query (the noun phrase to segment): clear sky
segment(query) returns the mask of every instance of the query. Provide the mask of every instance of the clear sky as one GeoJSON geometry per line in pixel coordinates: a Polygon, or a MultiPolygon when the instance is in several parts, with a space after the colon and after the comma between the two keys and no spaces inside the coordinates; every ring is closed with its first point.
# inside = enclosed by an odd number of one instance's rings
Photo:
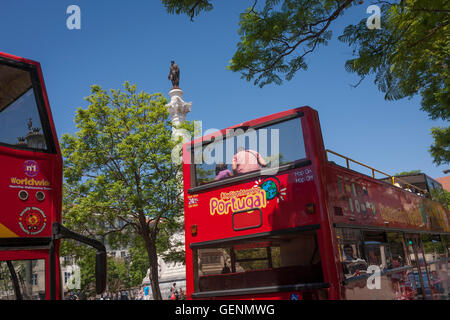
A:
{"type": "Polygon", "coordinates": [[[353,8],[333,25],[333,39],[328,46],[320,48],[306,59],[310,67],[305,71],[298,72],[294,79],[281,85],[269,85],[262,89],[240,78],[240,74],[227,71],[226,67],[236,48],[239,13],[254,3],[250,0],[214,1],[215,7],[213,11],[201,14],[193,23],[187,16],[169,15],[159,0],[57,0],[3,0],[0,15],[0,51],[39,61],[42,67],[58,135],[75,132],[74,115],[77,108],[88,106],[84,98],[90,94],[90,86],[95,83],[106,89],[121,88],[125,81],[136,83],[139,89],[152,93],[160,92],[167,97],[172,84],[167,78],[172,58],[181,67],[180,86],[184,92],[184,100],[194,104],[187,120],[202,120],[204,130],[211,128],[222,129],[241,122],[296,107],[308,105],[319,111],[325,147],[389,173],[420,169],[432,177],[441,177],[448,166],[435,167],[428,150],[433,141],[430,132],[431,127],[448,125],[441,121],[430,121],[426,112],[420,111],[420,97],[386,102],[371,79],[366,79],[357,89],[350,86],[359,80],[356,75],[347,73],[344,68],[345,61],[351,57],[352,50],[335,39],[347,25],[368,17],[365,4],[353,8]],[[67,7],[74,4],[81,8],[81,30],[67,30],[67,7]]]}

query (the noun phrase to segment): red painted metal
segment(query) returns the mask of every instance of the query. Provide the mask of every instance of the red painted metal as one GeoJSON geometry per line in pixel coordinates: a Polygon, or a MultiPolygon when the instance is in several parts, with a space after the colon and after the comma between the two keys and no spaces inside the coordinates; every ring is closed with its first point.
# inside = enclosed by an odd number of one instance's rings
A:
{"type": "MultiPolygon", "coordinates": [[[[210,200],[232,192],[250,190],[259,183],[260,177],[255,178],[222,187],[214,187],[196,192],[187,192],[194,186],[191,180],[190,148],[204,141],[208,141],[219,133],[196,139],[183,145],[183,156],[185,215],[186,285],[189,299],[194,291],[193,251],[189,245],[208,241],[229,238],[316,224],[320,226],[317,236],[322,265],[324,282],[329,283],[329,288],[325,290],[327,299],[344,299],[343,277],[334,223],[373,227],[436,231],[441,232],[450,232],[449,213],[439,204],[365,175],[339,166],[327,161],[317,110],[307,107],[301,107],[245,122],[227,129],[221,130],[219,134],[225,135],[227,130],[242,127],[251,127],[301,112],[305,115],[301,117],[306,156],[312,163],[308,166],[281,172],[276,175],[285,191],[284,201],[269,201],[262,211],[262,222],[261,227],[243,230],[233,230],[232,213],[220,214],[210,212],[210,200]],[[298,172],[309,170],[314,178],[310,181],[297,183],[298,172]],[[308,203],[315,203],[315,214],[307,214],[305,208],[308,203]],[[196,235],[191,235],[191,225],[196,225],[197,231],[196,235]],[[353,208],[348,207],[351,198],[353,208]],[[374,211],[369,212],[373,205],[374,211]],[[364,203],[364,213],[361,207],[364,203]],[[402,214],[395,214],[400,210],[402,214]]],[[[288,299],[293,292],[275,292],[271,293],[217,298],[248,299],[253,298],[288,299]]]]}
{"type": "MultiPolygon", "coordinates": [[[[35,68],[41,90],[40,94],[43,101],[45,111],[55,148],[56,153],[50,153],[16,149],[5,146],[0,146],[0,194],[1,209],[0,222],[0,238],[19,238],[23,239],[40,238],[50,238],[52,234],[52,223],[61,221],[62,199],[62,158],[47,95],[41,67],[38,62],[0,52],[0,57],[12,61],[24,63],[35,68]],[[37,229],[29,230],[24,227],[26,218],[34,221],[37,229]],[[18,193],[22,190],[28,191],[29,196],[26,201],[19,199],[18,193]],[[35,194],[39,191],[45,192],[45,201],[38,201],[35,194]],[[32,212],[37,214],[28,216],[32,212]],[[37,218],[39,223],[35,222],[37,218]]],[[[22,260],[33,259],[37,256],[45,258],[47,267],[46,288],[47,296],[49,291],[49,271],[48,264],[49,250],[22,250],[20,251],[6,251],[0,252],[0,260],[18,259],[22,260]]],[[[56,254],[56,262],[57,274],[59,274],[59,243],[57,243],[56,254]]],[[[56,277],[58,289],[60,285],[60,277],[56,277]]],[[[57,298],[61,298],[59,289],[57,291],[57,298]]]]}

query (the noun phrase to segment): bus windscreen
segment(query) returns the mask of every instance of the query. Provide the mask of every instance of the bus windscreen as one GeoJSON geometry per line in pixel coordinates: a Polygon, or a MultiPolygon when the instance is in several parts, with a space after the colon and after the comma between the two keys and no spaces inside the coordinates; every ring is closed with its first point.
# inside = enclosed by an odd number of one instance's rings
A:
{"type": "Polygon", "coordinates": [[[7,65],[0,65],[0,143],[18,148],[23,148],[37,150],[47,150],[48,146],[43,129],[37,102],[34,91],[30,71],[24,70],[20,68],[7,65]]]}
{"type": "Polygon", "coordinates": [[[214,141],[208,144],[204,144],[202,148],[194,148],[194,152],[193,156],[195,168],[195,185],[198,186],[257,171],[264,168],[268,168],[275,169],[283,165],[306,158],[306,155],[300,116],[292,119],[282,121],[255,129],[251,128],[244,129],[240,128],[227,130],[226,137],[214,135],[214,141]]]}

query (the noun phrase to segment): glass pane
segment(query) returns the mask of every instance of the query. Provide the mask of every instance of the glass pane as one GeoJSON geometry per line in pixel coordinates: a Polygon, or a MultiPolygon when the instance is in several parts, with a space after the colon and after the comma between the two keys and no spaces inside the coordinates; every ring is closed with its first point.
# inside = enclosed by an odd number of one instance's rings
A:
{"type": "Polygon", "coordinates": [[[407,249],[403,240],[403,235],[400,233],[392,233],[388,232],[386,236],[387,236],[387,240],[389,245],[391,257],[391,264],[390,268],[398,268],[403,266],[408,265],[407,256],[407,249]]]}
{"type": "Polygon", "coordinates": [[[45,300],[45,260],[21,260],[19,261],[0,261],[0,300],[15,300],[19,299],[28,300],[45,300]]]}
{"type": "Polygon", "coordinates": [[[419,299],[431,299],[431,293],[428,274],[425,265],[425,261],[423,252],[420,245],[420,239],[416,236],[408,235],[407,237],[408,251],[409,257],[414,269],[409,272],[408,276],[411,282],[414,280],[417,286],[418,296],[419,299]]]}
{"type": "Polygon", "coordinates": [[[4,65],[0,65],[0,143],[21,147],[24,147],[41,150],[47,150],[47,145],[45,139],[36,101],[29,72],[24,70],[4,65]]]}
{"type": "Polygon", "coordinates": [[[211,182],[226,179],[234,176],[257,171],[263,168],[276,168],[281,165],[305,158],[306,154],[305,149],[300,118],[297,118],[255,130],[251,129],[246,130],[238,129],[232,132],[232,136],[228,133],[229,138],[215,137],[215,141],[201,148],[197,148],[194,152],[196,175],[196,185],[202,185],[211,182]]]}
{"type": "MultiPolygon", "coordinates": [[[[410,269],[406,269],[390,274],[389,277],[395,292],[396,299],[401,300],[412,300],[417,298],[417,287],[413,271],[410,269]]],[[[390,269],[395,269],[403,267],[411,266],[410,260],[408,260],[408,250],[404,241],[403,234],[399,233],[389,232],[386,235],[390,251],[391,261],[390,269]]]]}
{"type": "Polygon", "coordinates": [[[425,259],[427,263],[428,270],[430,278],[430,288],[433,299],[440,300],[444,300],[448,298],[448,275],[447,254],[443,243],[439,235],[422,235],[422,242],[425,253],[425,259]]]}
{"type": "Polygon", "coordinates": [[[208,291],[238,289],[306,283],[322,282],[323,280],[320,258],[316,244],[315,233],[301,233],[301,234],[267,237],[256,240],[244,240],[236,243],[201,249],[197,249],[193,256],[199,257],[194,271],[198,274],[195,277],[197,291],[203,292],[208,291]]]}
{"type": "Polygon", "coordinates": [[[386,270],[391,263],[391,259],[389,249],[386,244],[385,233],[381,231],[365,231],[364,234],[364,238],[365,252],[369,265],[377,266],[382,270],[386,270]]]}
{"type": "Polygon", "coordinates": [[[363,255],[362,244],[360,230],[343,228],[341,229],[336,229],[339,245],[340,254],[341,262],[343,269],[344,277],[349,278],[361,275],[366,274],[368,266],[368,263],[363,255]]]}

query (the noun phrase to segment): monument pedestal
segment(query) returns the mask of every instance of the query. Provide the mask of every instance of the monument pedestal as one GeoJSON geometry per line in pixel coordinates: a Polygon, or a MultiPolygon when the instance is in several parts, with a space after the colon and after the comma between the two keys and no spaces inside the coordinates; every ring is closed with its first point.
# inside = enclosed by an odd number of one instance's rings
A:
{"type": "Polygon", "coordinates": [[[178,88],[173,88],[169,93],[171,100],[169,104],[167,105],[169,113],[170,113],[173,126],[173,136],[175,137],[179,135],[178,127],[186,120],[186,116],[191,110],[192,102],[185,102],[182,97],[183,97],[183,91],[178,88]]]}
{"type": "MultiPolygon", "coordinates": [[[[166,262],[160,257],[158,258],[159,272],[159,281],[162,298],[167,299],[171,288],[174,282],[177,284],[177,288],[182,288],[186,292],[186,269],[183,263],[166,262]]],[[[183,135],[184,130],[179,128],[182,123],[185,122],[187,114],[191,111],[192,102],[185,102],[183,99],[183,91],[179,88],[173,88],[169,93],[171,99],[167,107],[171,117],[172,125],[172,138],[175,139],[183,135]]],[[[172,250],[182,251],[184,248],[184,228],[178,232],[173,234],[171,239],[169,240],[172,250]]],[[[147,275],[144,279],[142,285],[148,285],[150,282],[148,271],[147,275]]],[[[184,216],[180,218],[179,224],[184,225],[184,216]]],[[[183,177],[180,172],[178,179],[183,182],[183,177]]],[[[179,158],[178,152],[175,152],[177,159],[179,158]]],[[[181,200],[183,200],[183,195],[181,191],[181,200]]]]}

